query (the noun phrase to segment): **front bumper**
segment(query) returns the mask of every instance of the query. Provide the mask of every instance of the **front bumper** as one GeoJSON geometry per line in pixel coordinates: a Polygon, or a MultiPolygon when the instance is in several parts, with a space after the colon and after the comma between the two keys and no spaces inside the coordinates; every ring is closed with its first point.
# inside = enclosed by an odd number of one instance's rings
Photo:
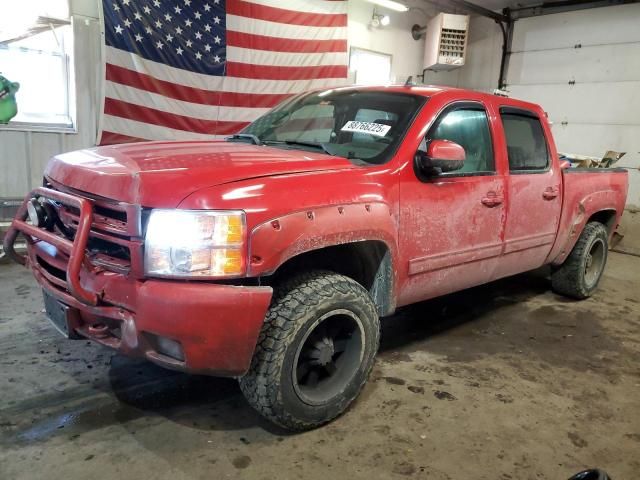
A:
{"type": "Polygon", "coordinates": [[[249,367],[255,347],[272,295],[271,287],[236,286],[196,282],[130,279],[121,274],[104,271],[99,273],[81,272],[80,283],[87,291],[95,293],[101,299],[98,306],[85,305],[49,281],[49,274],[36,259],[44,259],[49,264],[55,264],[55,248],[42,242],[29,246],[28,263],[38,282],[46,292],[68,307],[69,332],[98,342],[129,356],[144,357],[153,362],[167,368],[193,373],[221,376],[241,376],[249,367]],[[159,346],[159,339],[168,339],[179,344],[182,356],[168,356],[159,346]]]}
{"type": "Polygon", "coordinates": [[[135,275],[134,269],[129,273],[119,273],[94,265],[87,257],[87,239],[93,232],[91,225],[95,217],[92,200],[39,187],[30,196],[43,196],[78,208],[79,218],[75,237],[72,241],[26,223],[26,201],[19,210],[5,239],[4,248],[11,257],[29,267],[46,293],[67,306],[65,319],[70,337],[81,336],[113,348],[125,355],[143,357],[164,367],[193,373],[222,376],[240,376],[248,370],[262,325],[273,293],[270,287],[230,285],[200,282],[145,279],[135,275]],[[14,251],[13,245],[19,232],[27,239],[27,256],[21,256],[14,251]]]}

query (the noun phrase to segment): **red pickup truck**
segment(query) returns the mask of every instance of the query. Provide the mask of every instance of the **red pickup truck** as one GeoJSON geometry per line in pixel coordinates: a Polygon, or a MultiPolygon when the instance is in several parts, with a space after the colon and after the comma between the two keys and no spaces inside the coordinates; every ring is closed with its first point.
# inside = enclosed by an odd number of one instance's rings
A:
{"type": "Polygon", "coordinates": [[[551,285],[558,293],[585,299],[595,290],[607,260],[608,243],[624,210],[628,174],[622,169],[579,169],[560,162],[545,113],[538,105],[460,89],[410,86],[337,88],[295,96],[247,127],[243,132],[220,141],[148,142],[96,148],[55,156],[47,165],[43,186],[28,194],[5,239],[5,249],[16,260],[29,266],[44,291],[47,316],[68,338],[88,338],[129,355],[142,356],[164,367],[201,374],[237,377],[248,402],[271,421],[296,431],[316,427],[338,416],[356,398],[370,372],[379,343],[379,319],[406,305],[551,264],[551,285]],[[28,242],[27,256],[18,255],[12,246],[20,231],[28,242]]]}

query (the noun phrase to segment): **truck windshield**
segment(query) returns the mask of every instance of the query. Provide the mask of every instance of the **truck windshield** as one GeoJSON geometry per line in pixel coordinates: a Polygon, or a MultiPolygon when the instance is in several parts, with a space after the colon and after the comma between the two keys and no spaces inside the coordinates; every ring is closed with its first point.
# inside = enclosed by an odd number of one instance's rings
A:
{"type": "Polygon", "coordinates": [[[392,157],[415,116],[427,99],[421,96],[403,93],[349,90],[329,90],[324,92],[299,95],[286,101],[248,126],[238,135],[229,138],[230,141],[250,141],[280,148],[312,150],[375,164],[385,163],[392,157]]]}

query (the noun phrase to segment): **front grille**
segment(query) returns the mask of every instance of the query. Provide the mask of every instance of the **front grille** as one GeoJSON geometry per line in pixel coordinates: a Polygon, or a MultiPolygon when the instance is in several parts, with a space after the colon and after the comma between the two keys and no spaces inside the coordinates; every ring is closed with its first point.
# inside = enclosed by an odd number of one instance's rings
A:
{"type": "Polygon", "coordinates": [[[90,237],[88,242],[87,249],[90,257],[96,255],[100,254],[128,262],[130,262],[131,258],[130,249],[125,246],[119,245],[109,241],[95,237],[90,237]]]}
{"type": "MultiPolygon", "coordinates": [[[[142,253],[143,245],[140,218],[140,210],[138,206],[99,197],[73,190],[53,182],[47,181],[45,187],[65,193],[85,198],[91,201],[93,205],[93,215],[89,237],[86,250],[87,259],[94,268],[140,277],[142,272],[142,253]]],[[[56,229],[61,234],[72,240],[76,233],[80,219],[80,213],[77,208],[49,200],[51,204],[57,213],[60,223],[56,229]]],[[[60,265],[52,265],[52,259],[44,255],[38,255],[39,265],[50,274],[56,276],[51,269],[60,270],[60,265]]],[[[57,257],[65,256],[59,252],[57,257]]],[[[68,262],[68,258],[61,259],[68,262]]]]}
{"type": "Polygon", "coordinates": [[[52,264],[46,261],[42,257],[38,257],[38,264],[48,273],[54,277],[57,278],[63,282],[67,281],[66,271],[57,268],[52,264]]]}

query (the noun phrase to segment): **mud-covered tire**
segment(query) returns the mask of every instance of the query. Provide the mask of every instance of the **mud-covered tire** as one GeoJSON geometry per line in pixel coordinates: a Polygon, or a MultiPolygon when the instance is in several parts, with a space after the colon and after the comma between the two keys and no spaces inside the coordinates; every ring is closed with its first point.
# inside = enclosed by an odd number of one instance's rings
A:
{"type": "MultiPolygon", "coordinates": [[[[380,325],[376,309],[367,291],[351,278],[330,272],[316,271],[295,277],[277,287],[265,320],[248,373],[239,380],[241,390],[252,407],[269,420],[289,430],[301,431],[315,428],[332,420],[344,412],[359,394],[369,375],[379,346],[380,325]],[[322,337],[321,327],[325,329],[326,338],[330,337],[329,331],[353,328],[353,334],[344,333],[346,341],[337,336],[331,350],[326,351],[325,359],[337,356],[332,374],[327,368],[315,376],[315,387],[310,380],[311,373],[307,373],[310,386],[302,385],[302,363],[312,361],[321,362],[312,355],[320,350],[315,350],[305,358],[301,353],[325,344],[311,341],[322,337]],[[351,345],[338,354],[338,342],[342,345],[351,345]],[[328,376],[324,380],[318,380],[323,371],[328,376]],[[336,375],[332,384],[331,375],[336,375]],[[324,384],[326,392],[321,391],[324,384]]],[[[328,365],[305,365],[319,371],[328,365]]]]}
{"type": "Polygon", "coordinates": [[[578,299],[584,299],[590,297],[597,287],[605,267],[608,254],[608,234],[604,225],[598,222],[590,222],[585,227],[569,256],[562,265],[553,271],[551,277],[553,290],[560,294],[578,299]]]}

